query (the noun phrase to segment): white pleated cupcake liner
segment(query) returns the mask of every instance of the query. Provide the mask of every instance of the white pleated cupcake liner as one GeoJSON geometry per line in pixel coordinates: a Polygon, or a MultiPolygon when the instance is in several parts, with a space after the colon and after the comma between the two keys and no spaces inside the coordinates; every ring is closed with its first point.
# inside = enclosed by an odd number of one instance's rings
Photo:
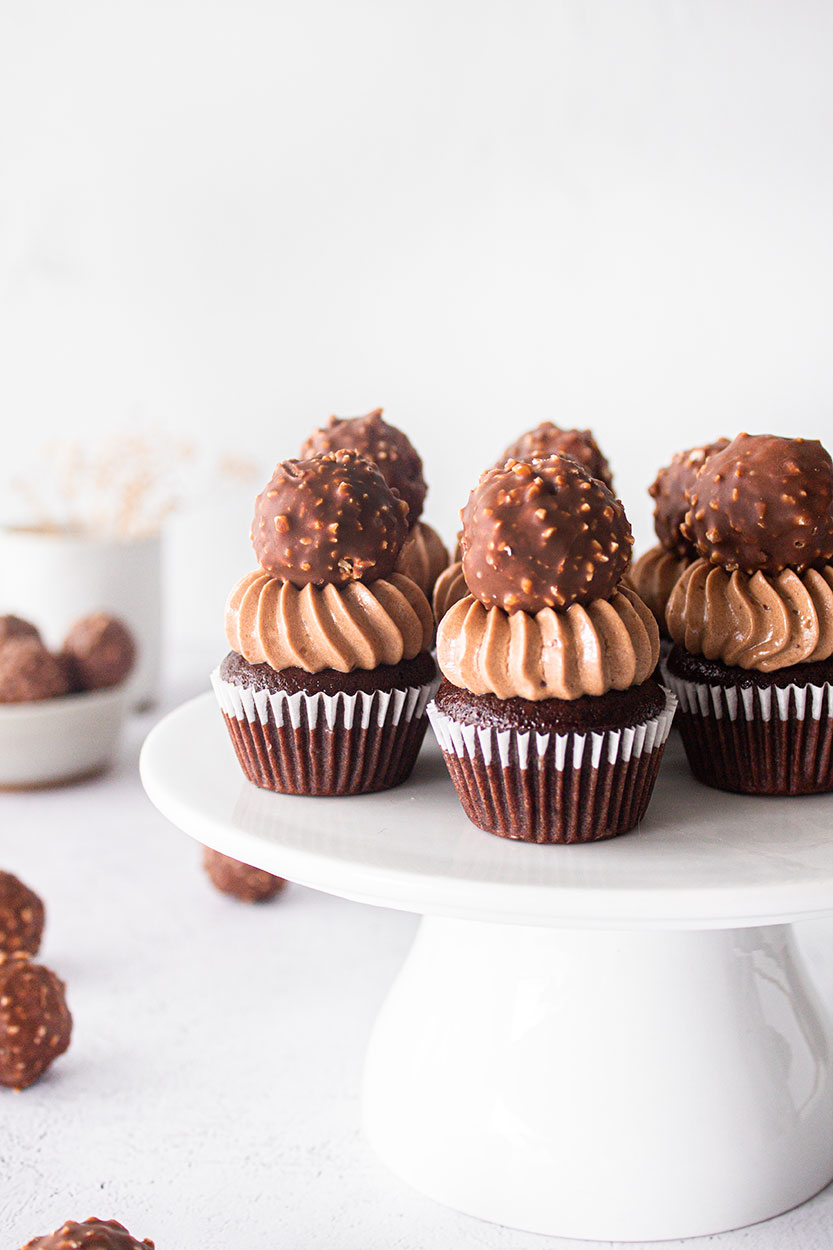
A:
{"type": "Polygon", "coordinates": [[[437,687],[437,679],[425,684],[388,690],[336,694],[255,690],[224,680],[215,669],[211,681],[241,765],[248,779],[260,787],[287,793],[314,795],[358,794],[391,787],[405,780],[413,768],[427,726],[426,707],[437,687]]]}
{"type": "Polygon", "coordinates": [[[447,715],[432,703],[428,708],[428,715],[467,816],[479,827],[509,838],[539,842],[579,842],[611,837],[634,827],[642,818],[647,807],[676,706],[675,696],[667,690],[665,706],[657,716],[637,726],[601,731],[546,733],[466,725],[447,715]]]}
{"type": "Polygon", "coordinates": [[[696,776],[711,786],[738,792],[764,794],[799,794],[833,790],[833,684],[726,686],[686,680],[670,673],[667,681],[679,700],[680,715],[678,719],[690,765],[696,776]]]}

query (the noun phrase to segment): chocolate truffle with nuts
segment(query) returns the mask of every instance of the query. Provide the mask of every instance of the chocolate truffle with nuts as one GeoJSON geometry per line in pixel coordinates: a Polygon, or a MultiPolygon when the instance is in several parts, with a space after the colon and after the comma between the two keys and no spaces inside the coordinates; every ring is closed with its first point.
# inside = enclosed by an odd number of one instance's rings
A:
{"type": "Polygon", "coordinates": [[[240,765],[252,784],[281,792],[320,795],[364,793],[397,785],[410,774],[425,731],[427,703],[437,672],[430,650],[434,626],[430,605],[422,589],[396,566],[407,532],[407,506],[373,463],[353,451],[341,450],[281,464],[256,504],[253,542],[261,567],[237,581],[226,603],[226,636],[232,649],[211,678],[240,765]]]}
{"type": "Polygon", "coordinates": [[[231,896],[243,902],[251,903],[268,901],[277,895],[286,885],[285,880],[266,871],[246,864],[205,846],[203,853],[203,866],[212,883],[218,891],[231,896]]]}
{"type": "Polygon", "coordinates": [[[421,459],[408,438],[402,431],[383,420],[381,408],[364,416],[349,418],[332,417],[327,427],[317,430],[302,446],[301,457],[338,449],[355,451],[373,462],[389,484],[408,505],[407,521],[409,533],[395,568],[416,582],[430,600],[437,578],[449,562],[448,551],[436,531],[421,519],[427,489],[421,459]]]}
{"type": "Polygon", "coordinates": [[[465,581],[471,591],[486,607],[497,606],[506,611],[536,612],[544,608],[566,609],[573,604],[610,598],[627,569],[634,540],[623,507],[606,486],[568,456],[555,456],[529,464],[510,460],[505,467],[486,471],[463,510],[462,562],[465,581]]]}
{"type": "Polygon", "coordinates": [[[0,648],[0,703],[20,703],[37,701],[62,696],[69,692],[69,683],[65,671],[55,656],[51,654],[37,636],[22,634],[9,638],[0,648]]]}
{"type": "Polygon", "coordinates": [[[113,1220],[101,1220],[97,1218],[89,1218],[82,1223],[68,1221],[51,1234],[36,1238],[28,1243],[21,1250],[154,1250],[154,1242],[148,1239],[140,1241],[134,1238],[122,1224],[113,1220]]]}
{"type": "Polygon", "coordinates": [[[407,519],[409,528],[413,527],[421,516],[427,489],[424,477],[422,460],[404,432],[386,422],[379,407],[364,416],[341,418],[332,415],[327,426],[317,430],[301,445],[301,458],[337,451],[354,451],[374,463],[388,484],[408,505],[407,519]]]}
{"type": "Polygon", "coordinates": [[[10,872],[0,871],[0,953],[8,956],[22,951],[33,957],[39,950],[45,922],[45,911],[41,898],[10,872]]]}
{"type": "Polygon", "coordinates": [[[697,551],[681,530],[690,503],[689,493],[697,473],[710,456],[728,446],[728,439],[721,439],[676,453],[668,466],[661,467],[648,492],[655,501],[654,526],[659,542],[643,553],[634,563],[629,575],[632,583],[657,620],[663,640],[664,651],[668,649],[665,612],[669,597],[678,578],[697,557],[697,551]]]}
{"type": "Polygon", "coordinates": [[[64,984],[49,968],[31,962],[27,954],[20,952],[10,956],[0,955],[0,1084],[21,1090],[34,1083],[59,1055],[68,1050],[73,1020],[66,1004],[64,984]]]}
{"type": "Polygon", "coordinates": [[[666,624],[674,645],[666,662],[667,679],[680,701],[679,723],[691,768],[700,780],[714,787],[743,793],[792,795],[833,791],[833,567],[833,462],[819,441],[743,434],[705,460],[689,489],[690,503],[682,533],[696,545],[698,556],[676,581],[667,603],[666,624]]]}
{"type": "Polygon", "coordinates": [[[528,462],[553,456],[568,456],[577,461],[595,478],[599,479],[611,490],[613,483],[609,464],[589,429],[563,429],[546,420],[521,436],[506,448],[502,456],[496,463],[495,467],[502,467],[509,459],[528,462]]]}
{"type": "Polygon", "coordinates": [[[136,648],[132,633],[119,618],[104,612],[96,612],[76,622],[65,639],[61,655],[66,664],[75,688],[81,690],[107,689],[120,684],[129,674],[135,664],[136,648]]]}
{"type": "Polygon", "coordinates": [[[526,462],[512,462],[484,474],[462,512],[463,573],[470,592],[446,609],[437,629],[437,657],[444,678],[428,713],[466,815],[480,828],[507,838],[544,843],[587,842],[627,832],[642,820],[652,791],[673,714],[673,699],[652,678],[659,654],[659,634],[652,614],[623,579],[630,556],[632,532],[621,504],[601,481],[568,456],[526,462]]]}
{"type": "Polygon", "coordinates": [[[257,497],[251,538],[261,567],[276,578],[300,588],[306,585],[338,585],[354,581],[369,582],[392,573],[408,532],[406,503],[390,488],[376,465],[354,451],[338,451],[306,459],[286,461],[278,465],[265,490],[257,497]]]}
{"type": "Polygon", "coordinates": [[[833,558],[833,460],[819,441],[742,433],[720,451],[709,457],[699,470],[690,489],[690,506],[683,524],[683,534],[696,548],[699,555],[724,568],[751,574],[759,570],[774,575],[790,567],[799,573],[809,568],[823,566],[833,558]]]}

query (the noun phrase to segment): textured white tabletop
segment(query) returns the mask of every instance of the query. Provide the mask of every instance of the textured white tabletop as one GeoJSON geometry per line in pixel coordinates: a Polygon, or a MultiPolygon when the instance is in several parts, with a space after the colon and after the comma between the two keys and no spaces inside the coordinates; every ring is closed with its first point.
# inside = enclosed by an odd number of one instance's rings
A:
{"type": "MultiPolygon", "coordinates": [[[[379,1166],[362,1140],[358,1125],[362,1059],[373,1019],[412,939],[417,919],[406,914],[352,904],[296,887],[269,905],[245,906],[215,893],[199,867],[199,849],[155,812],[139,786],[137,763],[140,741],[161,713],[203,688],[211,658],[193,649],[179,670],[192,675],[170,686],[161,709],[131,721],[118,767],[100,781],[51,792],[0,795],[0,867],[15,872],[44,897],[48,926],[41,958],[66,980],[75,1026],[71,1048],[42,1081],[21,1094],[0,1090],[0,1250],[11,1250],[69,1218],[119,1218],[136,1236],[154,1238],[160,1250],[422,1250],[523,1250],[588,1245],[516,1233],[450,1212],[411,1192],[379,1166]]],[[[721,1250],[830,1250],[833,1186],[803,1207],[764,1225],[706,1239],[721,1250]]],[[[833,923],[824,921],[799,929],[825,1001],[833,1008],[833,923]]]]}

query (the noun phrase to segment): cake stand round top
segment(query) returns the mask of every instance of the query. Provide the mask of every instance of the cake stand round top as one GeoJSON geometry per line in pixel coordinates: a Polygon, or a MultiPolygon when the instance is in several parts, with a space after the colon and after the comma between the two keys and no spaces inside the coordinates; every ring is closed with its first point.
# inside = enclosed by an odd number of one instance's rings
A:
{"type": "Polygon", "coordinates": [[[141,779],[151,800],[176,826],[208,846],[301,884],[357,901],[426,914],[535,926],[618,928],[725,928],[784,922],[833,914],[833,796],[757,798],[728,794],[699,785],[689,774],[680,743],[672,733],[648,813],[640,829],[605,842],[570,846],[542,846],[509,841],[476,829],[464,815],[430,732],[410,781],[391,791],[349,798],[304,798],[258,790],[243,777],[213,695],[206,693],[170,713],[149,733],[140,758],[141,779]]]}

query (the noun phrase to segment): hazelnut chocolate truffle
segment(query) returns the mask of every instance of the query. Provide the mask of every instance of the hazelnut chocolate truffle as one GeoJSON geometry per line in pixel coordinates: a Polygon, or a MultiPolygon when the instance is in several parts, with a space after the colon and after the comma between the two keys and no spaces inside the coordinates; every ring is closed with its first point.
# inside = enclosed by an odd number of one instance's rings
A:
{"type": "Polygon", "coordinates": [[[562,429],[547,420],[524,434],[507,448],[494,467],[502,467],[509,459],[527,462],[556,455],[565,455],[574,459],[589,471],[591,476],[602,481],[608,488],[612,489],[612,475],[608,462],[590,430],[562,429]]]}
{"type": "Polygon", "coordinates": [[[266,871],[249,865],[205,846],[203,854],[203,865],[212,883],[218,891],[231,896],[243,902],[252,903],[270,900],[286,886],[285,880],[266,871]]]}
{"type": "Polygon", "coordinates": [[[421,515],[427,490],[421,459],[405,433],[383,420],[381,408],[362,416],[347,418],[331,417],[327,426],[314,432],[303,444],[300,455],[305,458],[318,454],[342,450],[354,451],[375,463],[388,485],[408,504],[408,527],[413,528],[421,515]]]}
{"type": "Polygon", "coordinates": [[[260,566],[269,574],[298,588],[308,585],[341,585],[354,581],[370,582],[392,573],[408,532],[407,505],[389,485],[376,465],[354,451],[340,451],[279,463],[266,489],[257,497],[251,538],[260,566]]]}
{"type": "Polygon", "coordinates": [[[697,552],[711,563],[732,572],[777,574],[788,568],[798,573],[828,563],[833,557],[833,461],[819,441],[742,433],[723,449],[710,456],[697,473],[689,492],[691,504],[683,525],[684,536],[696,546],[697,552]]]}
{"type": "Polygon", "coordinates": [[[154,1242],[148,1239],[140,1241],[134,1238],[122,1224],[114,1220],[102,1220],[95,1218],[89,1218],[82,1223],[68,1221],[52,1234],[36,1238],[25,1245],[21,1250],[154,1250],[154,1242]]]}
{"type": "Polygon", "coordinates": [[[120,684],[130,672],[135,662],[136,648],[132,634],[123,622],[116,617],[104,612],[97,612],[74,623],[63,645],[62,657],[73,679],[73,685],[82,690],[106,689],[120,684]]]}
{"type": "Polygon", "coordinates": [[[22,951],[34,957],[40,947],[45,921],[45,913],[42,901],[36,894],[11,873],[0,871],[0,953],[10,955],[22,951]]]}
{"type": "Polygon", "coordinates": [[[535,613],[544,608],[566,609],[573,604],[611,597],[629,565],[633,538],[623,507],[606,486],[575,461],[565,456],[555,456],[528,464],[514,461],[484,473],[463,511],[463,573],[470,592],[486,606],[497,606],[508,612],[523,611],[535,613]]]}
{"type": "Polygon", "coordinates": [[[40,640],[39,632],[35,626],[29,622],[12,614],[0,615],[0,646],[10,639],[20,637],[31,637],[40,640]]]}
{"type": "Polygon", "coordinates": [[[66,673],[61,665],[36,636],[25,634],[10,638],[0,649],[0,703],[16,703],[37,701],[65,695],[69,689],[66,673]]]}
{"type": "Polygon", "coordinates": [[[676,453],[669,464],[660,469],[655,480],[649,488],[649,493],[655,501],[654,514],[654,526],[657,537],[663,548],[680,556],[693,558],[695,554],[691,542],[682,534],[682,526],[689,507],[688,492],[693,485],[696,474],[710,456],[728,446],[729,440],[721,438],[716,441],[676,453]]]}
{"type": "Polygon", "coordinates": [[[17,1089],[26,1088],[37,1080],[55,1059],[66,1051],[70,1042],[72,1019],[66,1004],[64,983],[48,968],[31,962],[27,954],[20,952],[11,956],[0,955],[0,1084],[17,1089]]]}

